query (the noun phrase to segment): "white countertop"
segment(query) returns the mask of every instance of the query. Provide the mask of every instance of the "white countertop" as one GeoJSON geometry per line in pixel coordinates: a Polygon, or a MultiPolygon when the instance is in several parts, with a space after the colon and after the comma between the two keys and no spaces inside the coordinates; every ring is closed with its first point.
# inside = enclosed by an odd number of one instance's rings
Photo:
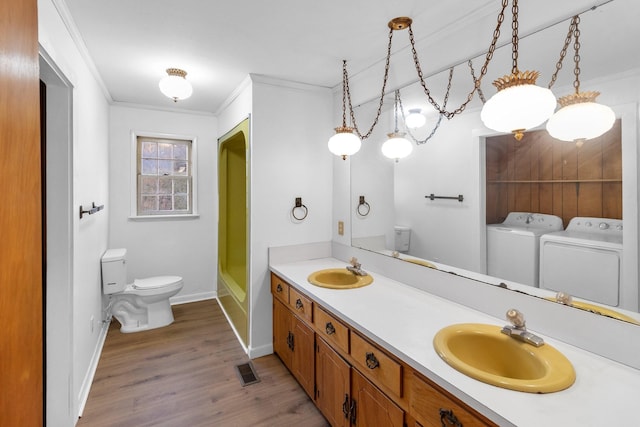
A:
{"type": "Polygon", "coordinates": [[[456,323],[485,323],[503,326],[506,322],[374,273],[374,282],[367,287],[345,290],[332,290],[311,285],[307,280],[309,274],[320,269],[345,267],[345,263],[332,257],[296,262],[269,265],[271,270],[336,315],[354,326],[408,364],[501,426],[509,424],[522,427],[637,425],[640,419],[636,405],[640,396],[640,371],[569,345],[537,332],[534,324],[527,324],[528,328],[564,354],[572,363],[576,372],[576,383],[566,390],[548,394],[533,394],[508,390],[483,383],[458,372],[439,358],[432,345],[433,336],[443,327],[456,323]]]}

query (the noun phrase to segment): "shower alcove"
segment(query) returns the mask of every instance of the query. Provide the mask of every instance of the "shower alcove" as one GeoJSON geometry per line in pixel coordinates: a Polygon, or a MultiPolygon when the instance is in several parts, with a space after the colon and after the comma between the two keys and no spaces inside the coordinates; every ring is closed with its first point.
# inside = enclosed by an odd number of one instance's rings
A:
{"type": "Polygon", "coordinates": [[[248,332],[249,318],[249,299],[248,290],[249,274],[248,213],[249,159],[249,137],[250,121],[248,117],[219,139],[218,157],[219,207],[218,238],[218,263],[217,294],[221,305],[237,334],[247,348],[249,342],[248,332]]]}

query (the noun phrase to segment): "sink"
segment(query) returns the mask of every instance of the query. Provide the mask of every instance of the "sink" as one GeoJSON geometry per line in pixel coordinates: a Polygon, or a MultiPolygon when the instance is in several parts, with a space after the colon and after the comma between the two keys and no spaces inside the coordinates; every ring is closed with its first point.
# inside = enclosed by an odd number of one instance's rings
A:
{"type": "Polygon", "coordinates": [[[433,343],[435,350],[442,359],[451,366],[462,373],[480,381],[503,388],[530,393],[549,393],[563,390],[571,386],[575,380],[575,371],[570,361],[556,349],[547,343],[538,348],[501,333],[501,327],[493,325],[468,323],[466,324],[456,324],[443,328],[435,335],[433,343]]]}
{"type": "Polygon", "coordinates": [[[308,277],[308,281],[312,284],[322,287],[334,289],[349,289],[362,287],[371,284],[374,278],[370,275],[361,276],[353,273],[345,268],[333,268],[316,271],[308,277]]]}
{"type": "MultiPolygon", "coordinates": [[[[577,308],[592,312],[598,314],[603,315],[614,318],[620,320],[640,325],[639,321],[631,317],[619,312],[606,307],[581,301],[572,300],[568,305],[577,308]]],[[[551,301],[558,302],[556,298],[546,298],[551,301]]]]}

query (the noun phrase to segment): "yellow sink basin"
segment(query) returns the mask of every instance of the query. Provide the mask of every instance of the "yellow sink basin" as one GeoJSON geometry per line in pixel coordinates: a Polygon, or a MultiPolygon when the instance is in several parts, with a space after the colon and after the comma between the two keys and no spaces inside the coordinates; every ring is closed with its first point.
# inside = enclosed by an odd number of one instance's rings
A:
{"type": "Polygon", "coordinates": [[[530,393],[549,393],[563,390],[571,386],[575,380],[575,371],[569,360],[556,349],[548,344],[537,347],[517,340],[502,333],[499,326],[483,324],[455,324],[442,329],[435,335],[433,343],[436,351],[443,360],[457,370],[477,380],[503,388],[530,393]]]}
{"type": "MultiPolygon", "coordinates": [[[[577,308],[592,312],[598,314],[603,315],[617,319],[635,324],[640,324],[639,321],[629,316],[606,307],[581,301],[572,300],[568,305],[577,308]]],[[[556,298],[546,298],[551,301],[558,302],[556,298]]]]}
{"type": "Polygon", "coordinates": [[[374,281],[372,275],[361,276],[353,273],[345,268],[334,268],[332,269],[326,269],[317,271],[313,273],[308,277],[308,281],[312,284],[322,287],[334,289],[349,289],[362,287],[370,284],[374,281]]]}

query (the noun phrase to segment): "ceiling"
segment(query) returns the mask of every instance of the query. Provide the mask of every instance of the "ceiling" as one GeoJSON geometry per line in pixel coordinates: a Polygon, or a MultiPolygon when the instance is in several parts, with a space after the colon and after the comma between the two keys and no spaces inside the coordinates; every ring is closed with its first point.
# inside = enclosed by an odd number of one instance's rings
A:
{"type": "MultiPolygon", "coordinates": [[[[197,112],[215,113],[249,73],[334,89],[341,82],[342,59],[347,59],[352,77],[370,72],[382,77],[388,37],[388,21],[397,16],[410,16],[413,20],[412,27],[424,72],[429,75],[487,51],[500,8],[501,0],[325,0],[321,1],[289,0],[252,1],[248,0],[207,1],[201,0],[53,0],[67,7],[102,83],[112,102],[197,112]],[[175,103],[160,93],[158,83],[170,66],[188,71],[187,78],[195,88],[192,98],[175,103]]],[[[640,15],[638,0],[575,0],[560,2],[553,0],[532,0],[520,2],[520,33],[522,37],[597,5],[606,4],[584,15],[582,31],[589,43],[589,56],[583,40],[582,79],[611,73],[611,61],[620,61],[615,71],[640,68],[640,55],[632,54],[640,34],[634,18],[640,15]],[[628,49],[621,55],[618,49],[628,49]]],[[[568,28],[567,21],[547,30],[556,34],[551,50],[539,43],[537,48],[549,55],[547,70],[552,71],[568,28]]],[[[409,42],[407,35],[394,32],[392,62],[407,54],[409,42]]],[[[510,40],[511,14],[509,6],[500,40],[505,45],[510,40]]],[[[492,80],[511,71],[509,66],[486,74],[492,80]]],[[[571,71],[563,71],[565,83],[572,79],[571,71]]],[[[570,62],[573,56],[571,51],[566,58],[570,62]]],[[[537,60],[543,53],[532,55],[537,60]]]]}

